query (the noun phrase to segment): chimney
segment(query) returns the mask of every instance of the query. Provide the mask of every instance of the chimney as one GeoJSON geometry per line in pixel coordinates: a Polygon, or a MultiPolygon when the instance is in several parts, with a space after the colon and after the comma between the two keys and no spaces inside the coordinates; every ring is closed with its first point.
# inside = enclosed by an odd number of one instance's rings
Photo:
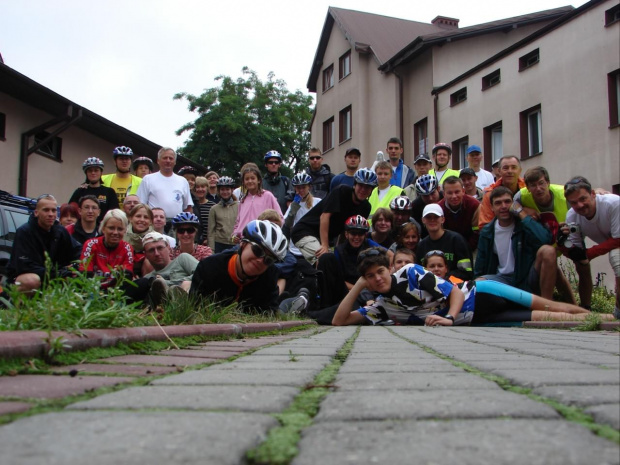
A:
{"type": "Polygon", "coordinates": [[[434,25],[444,29],[458,29],[459,19],[442,16],[436,16],[430,23],[434,25]]]}

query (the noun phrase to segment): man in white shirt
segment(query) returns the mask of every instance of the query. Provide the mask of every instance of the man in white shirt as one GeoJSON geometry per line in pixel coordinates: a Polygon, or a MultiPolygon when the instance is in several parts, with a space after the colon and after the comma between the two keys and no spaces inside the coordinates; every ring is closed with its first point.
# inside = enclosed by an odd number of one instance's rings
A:
{"type": "Polygon", "coordinates": [[[165,211],[166,217],[169,220],[182,212],[192,212],[193,202],[191,198],[189,184],[185,178],[174,173],[173,170],[176,163],[176,154],[174,150],[170,148],[164,147],[159,150],[158,155],[158,164],[160,168],[158,172],[147,175],[143,178],[139,188],[137,194],[141,202],[147,205],[151,208],[160,207],[165,211]]]}
{"type": "Polygon", "coordinates": [[[476,145],[470,145],[466,151],[468,166],[473,169],[477,176],[476,185],[478,188],[483,189],[489,186],[495,182],[494,175],[490,172],[481,168],[481,165],[483,158],[482,152],[480,147],[476,145]]]}
{"type": "Polygon", "coordinates": [[[579,291],[581,307],[590,308],[593,286],[589,261],[608,252],[610,263],[614,271],[616,286],[616,304],[613,316],[620,319],[620,299],[618,293],[620,286],[620,196],[612,194],[597,194],[587,179],[583,177],[575,177],[564,185],[564,193],[566,200],[571,207],[566,216],[566,224],[561,224],[561,234],[558,240],[558,244],[563,252],[575,262],[579,280],[579,291]],[[584,237],[589,238],[597,244],[589,248],[585,248],[584,237]]]}

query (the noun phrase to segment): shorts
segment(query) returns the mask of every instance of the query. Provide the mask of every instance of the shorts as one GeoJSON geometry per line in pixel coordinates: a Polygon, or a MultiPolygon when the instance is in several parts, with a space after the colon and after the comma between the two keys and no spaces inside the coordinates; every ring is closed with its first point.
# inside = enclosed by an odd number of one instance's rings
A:
{"type": "MultiPolygon", "coordinates": [[[[540,295],[540,282],[539,275],[534,266],[532,266],[526,280],[526,284],[529,289],[523,289],[534,294],[540,295]]],[[[492,274],[488,275],[480,276],[485,279],[502,283],[507,285],[516,287],[514,281],[514,274],[492,274]]]]}
{"type": "Polygon", "coordinates": [[[299,250],[303,256],[310,264],[314,265],[317,261],[316,252],[320,249],[321,245],[319,239],[313,236],[304,236],[296,242],[294,244],[299,250]]]}

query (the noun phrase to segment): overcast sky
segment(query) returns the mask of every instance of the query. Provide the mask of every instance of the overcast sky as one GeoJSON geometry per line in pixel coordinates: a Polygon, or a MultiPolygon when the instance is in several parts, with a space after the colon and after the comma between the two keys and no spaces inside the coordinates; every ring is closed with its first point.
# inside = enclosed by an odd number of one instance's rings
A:
{"type": "MultiPolygon", "coordinates": [[[[374,1],[358,0],[221,1],[105,0],[96,1],[74,0],[0,0],[0,48],[5,64],[65,97],[159,144],[177,147],[182,145],[185,137],[176,137],[175,130],[196,117],[187,110],[185,101],[173,101],[172,96],[179,91],[197,94],[216,85],[214,78],[220,74],[238,78],[244,65],[255,71],[264,80],[270,71],[286,82],[289,90],[307,92],[306,84],[329,5],[428,23],[437,15],[459,18],[461,27],[558,7],[570,4],[559,0],[521,0],[513,2],[499,0],[439,0],[432,2],[389,0],[374,1]]],[[[571,4],[577,8],[586,2],[581,0],[571,4]]]]}

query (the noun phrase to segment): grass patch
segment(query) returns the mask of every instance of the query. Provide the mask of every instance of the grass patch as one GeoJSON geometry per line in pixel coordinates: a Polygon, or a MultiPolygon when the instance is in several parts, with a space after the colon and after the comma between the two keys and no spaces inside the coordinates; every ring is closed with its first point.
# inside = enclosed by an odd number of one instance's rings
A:
{"type": "Polygon", "coordinates": [[[334,380],[341,366],[347,358],[360,331],[360,326],[357,331],[348,339],[338,351],[332,362],[328,365],[314,378],[313,383],[305,387],[303,391],[297,396],[289,407],[280,414],[275,415],[276,419],[280,422],[280,426],[271,429],[266,440],[255,448],[247,452],[246,456],[250,464],[258,464],[281,465],[288,464],[298,453],[297,445],[301,437],[301,431],[312,425],[314,416],[318,413],[321,401],[330,391],[333,386],[331,384],[334,380]]]}
{"type": "Polygon", "coordinates": [[[596,423],[591,415],[586,414],[581,408],[573,406],[566,405],[556,400],[534,394],[531,389],[520,386],[514,385],[508,380],[500,376],[484,372],[463,362],[457,361],[448,356],[440,353],[431,348],[411,340],[388,329],[393,335],[408,342],[441,359],[448,361],[454,366],[493,382],[503,389],[520,395],[524,395],[535,401],[548,405],[558,412],[561,416],[567,420],[581,425],[589,429],[595,434],[619,444],[620,444],[620,431],[617,430],[610,426],[596,423]]]}

